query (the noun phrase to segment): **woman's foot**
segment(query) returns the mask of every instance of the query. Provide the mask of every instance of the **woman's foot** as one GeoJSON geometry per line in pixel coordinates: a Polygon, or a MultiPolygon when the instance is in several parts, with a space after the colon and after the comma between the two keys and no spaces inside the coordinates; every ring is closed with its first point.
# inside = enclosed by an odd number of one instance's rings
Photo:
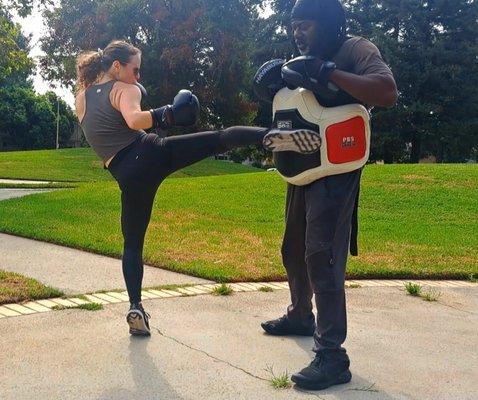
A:
{"type": "Polygon", "coordinates": [[[126,319],[129,325],[129,333],[133,335],[146,336],[150,336],[151,333],[149,325],[149,321],[150,315],[144,311],[143,307],[141,303],[134,303],[130,305],[130,309],[126,317],[126,319]]]}
{"type": "Polygon", "coordinates": [[[321,143],[321,139],[319,133],[306,129],[288,130],[276,129],[272,129],[263,137],[263,147],[272,152],[287,151],[291,151],[306,154],[314,153],[320,149],[321,143]]]}

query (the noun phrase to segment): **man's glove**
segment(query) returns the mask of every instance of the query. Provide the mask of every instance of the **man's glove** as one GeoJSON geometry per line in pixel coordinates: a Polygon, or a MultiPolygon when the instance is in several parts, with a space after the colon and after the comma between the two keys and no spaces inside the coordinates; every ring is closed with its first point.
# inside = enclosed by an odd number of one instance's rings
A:
{"type": "Polygon", "coordinates": [[[164,129],[168,129],[174,126],[188,126],[193,125],[198,121],[200,106],[197,97],[188,90],[180,90],[176,96],[174,97],[173,104],[150,110],[153,121],[153,127],[164,129]]]}
{"type": "Polygon", "coordinates": [[[335,67],[335,63],[325,62],[313,56],[300,56],[285,63],[282,67],[281,72],[283,80],[287,83],[287,88],[294,89],[301,87],[310,90],[322,98],[330,100],[336,98],[339,90],[337,86],[328,81],[329,76],[335,67]]]}
{"type": "Polygon", "coordinates": [[[283,81],[281,74],[281,69],[286,60],[280,59],[274,59],[267,62],[260,67],[256,73],[253,80],[253,89],[257,97],[264,102],[272,103],[275,94],[287,84],[283,81]]]}

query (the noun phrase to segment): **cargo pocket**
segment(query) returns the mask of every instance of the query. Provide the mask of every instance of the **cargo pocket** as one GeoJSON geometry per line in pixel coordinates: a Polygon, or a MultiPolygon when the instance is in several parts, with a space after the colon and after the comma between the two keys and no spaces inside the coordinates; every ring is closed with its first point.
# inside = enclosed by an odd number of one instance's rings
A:
{"type": "Polygon", "coordinates": [[[336,270],[334,266],[333,250],[331,246],[330,248],[312,254],[306,257],[307,268],[312,288],[314,293],[322,293],[328,291],[333,291],[340,290],[341,288],[338,282],[336,270]]]}

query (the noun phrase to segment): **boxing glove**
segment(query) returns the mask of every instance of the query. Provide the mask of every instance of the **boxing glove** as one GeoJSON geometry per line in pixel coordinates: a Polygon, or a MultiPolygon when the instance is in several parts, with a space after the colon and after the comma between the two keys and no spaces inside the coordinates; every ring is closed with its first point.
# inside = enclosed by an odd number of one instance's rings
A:
{"type": "Polygon", "coordinates": [[[312,56],[299,56],[285,63],[281,69],[281,76],[291,90],[300,87],[307,89],[313,92],[317,95],[325,99],[333,99],[337,97],[339,88],[328,80],[330,74],[335,68],[335,64],[331,62],[324,62],[312,56]]]}
{"type": "Polygon", "coordinates": [[[188,90],[180,90],[176,96],[174,97],[173,104],[150,110],[153,121],[153,127],[164,129],[168,129],[174,126],[188,126],[193,125],[196,123],[199,116],[199,112],[200,106],[197,97],[188,90]]]}
{"type": "Polygon", "coordinates": [[[263,64],[256,73],[253,80],[253,89],[257,97],[264,102],[272,103],[275,94],[281,89],[287,85],[282,78],[281,73],[281,69],[286,60],[280,59],[273,59],[263,64]]]}

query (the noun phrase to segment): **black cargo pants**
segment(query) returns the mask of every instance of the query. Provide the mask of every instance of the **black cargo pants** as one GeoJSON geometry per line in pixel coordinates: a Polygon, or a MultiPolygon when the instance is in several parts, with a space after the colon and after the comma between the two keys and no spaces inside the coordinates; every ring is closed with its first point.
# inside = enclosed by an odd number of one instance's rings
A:
{"type": "Polygon", "coordinates": [[[314,352],[326,348],[339,349],[345,340],[347,331],[345,289],[344,289],[346,265],[349,248],[352,217],[359,188],[361,173],[361,169],[348,173],[325,177],[305,186],[288,185],[286,204],[286,226],[282,248],[283,262],[287,272],[292,302],[287,311],[288,318],[293,322],[308,325],[313,323],[314,316],[312,312],[312,295],[315,294],[317,313],[317,327],[314,337],[314,352]]]}

